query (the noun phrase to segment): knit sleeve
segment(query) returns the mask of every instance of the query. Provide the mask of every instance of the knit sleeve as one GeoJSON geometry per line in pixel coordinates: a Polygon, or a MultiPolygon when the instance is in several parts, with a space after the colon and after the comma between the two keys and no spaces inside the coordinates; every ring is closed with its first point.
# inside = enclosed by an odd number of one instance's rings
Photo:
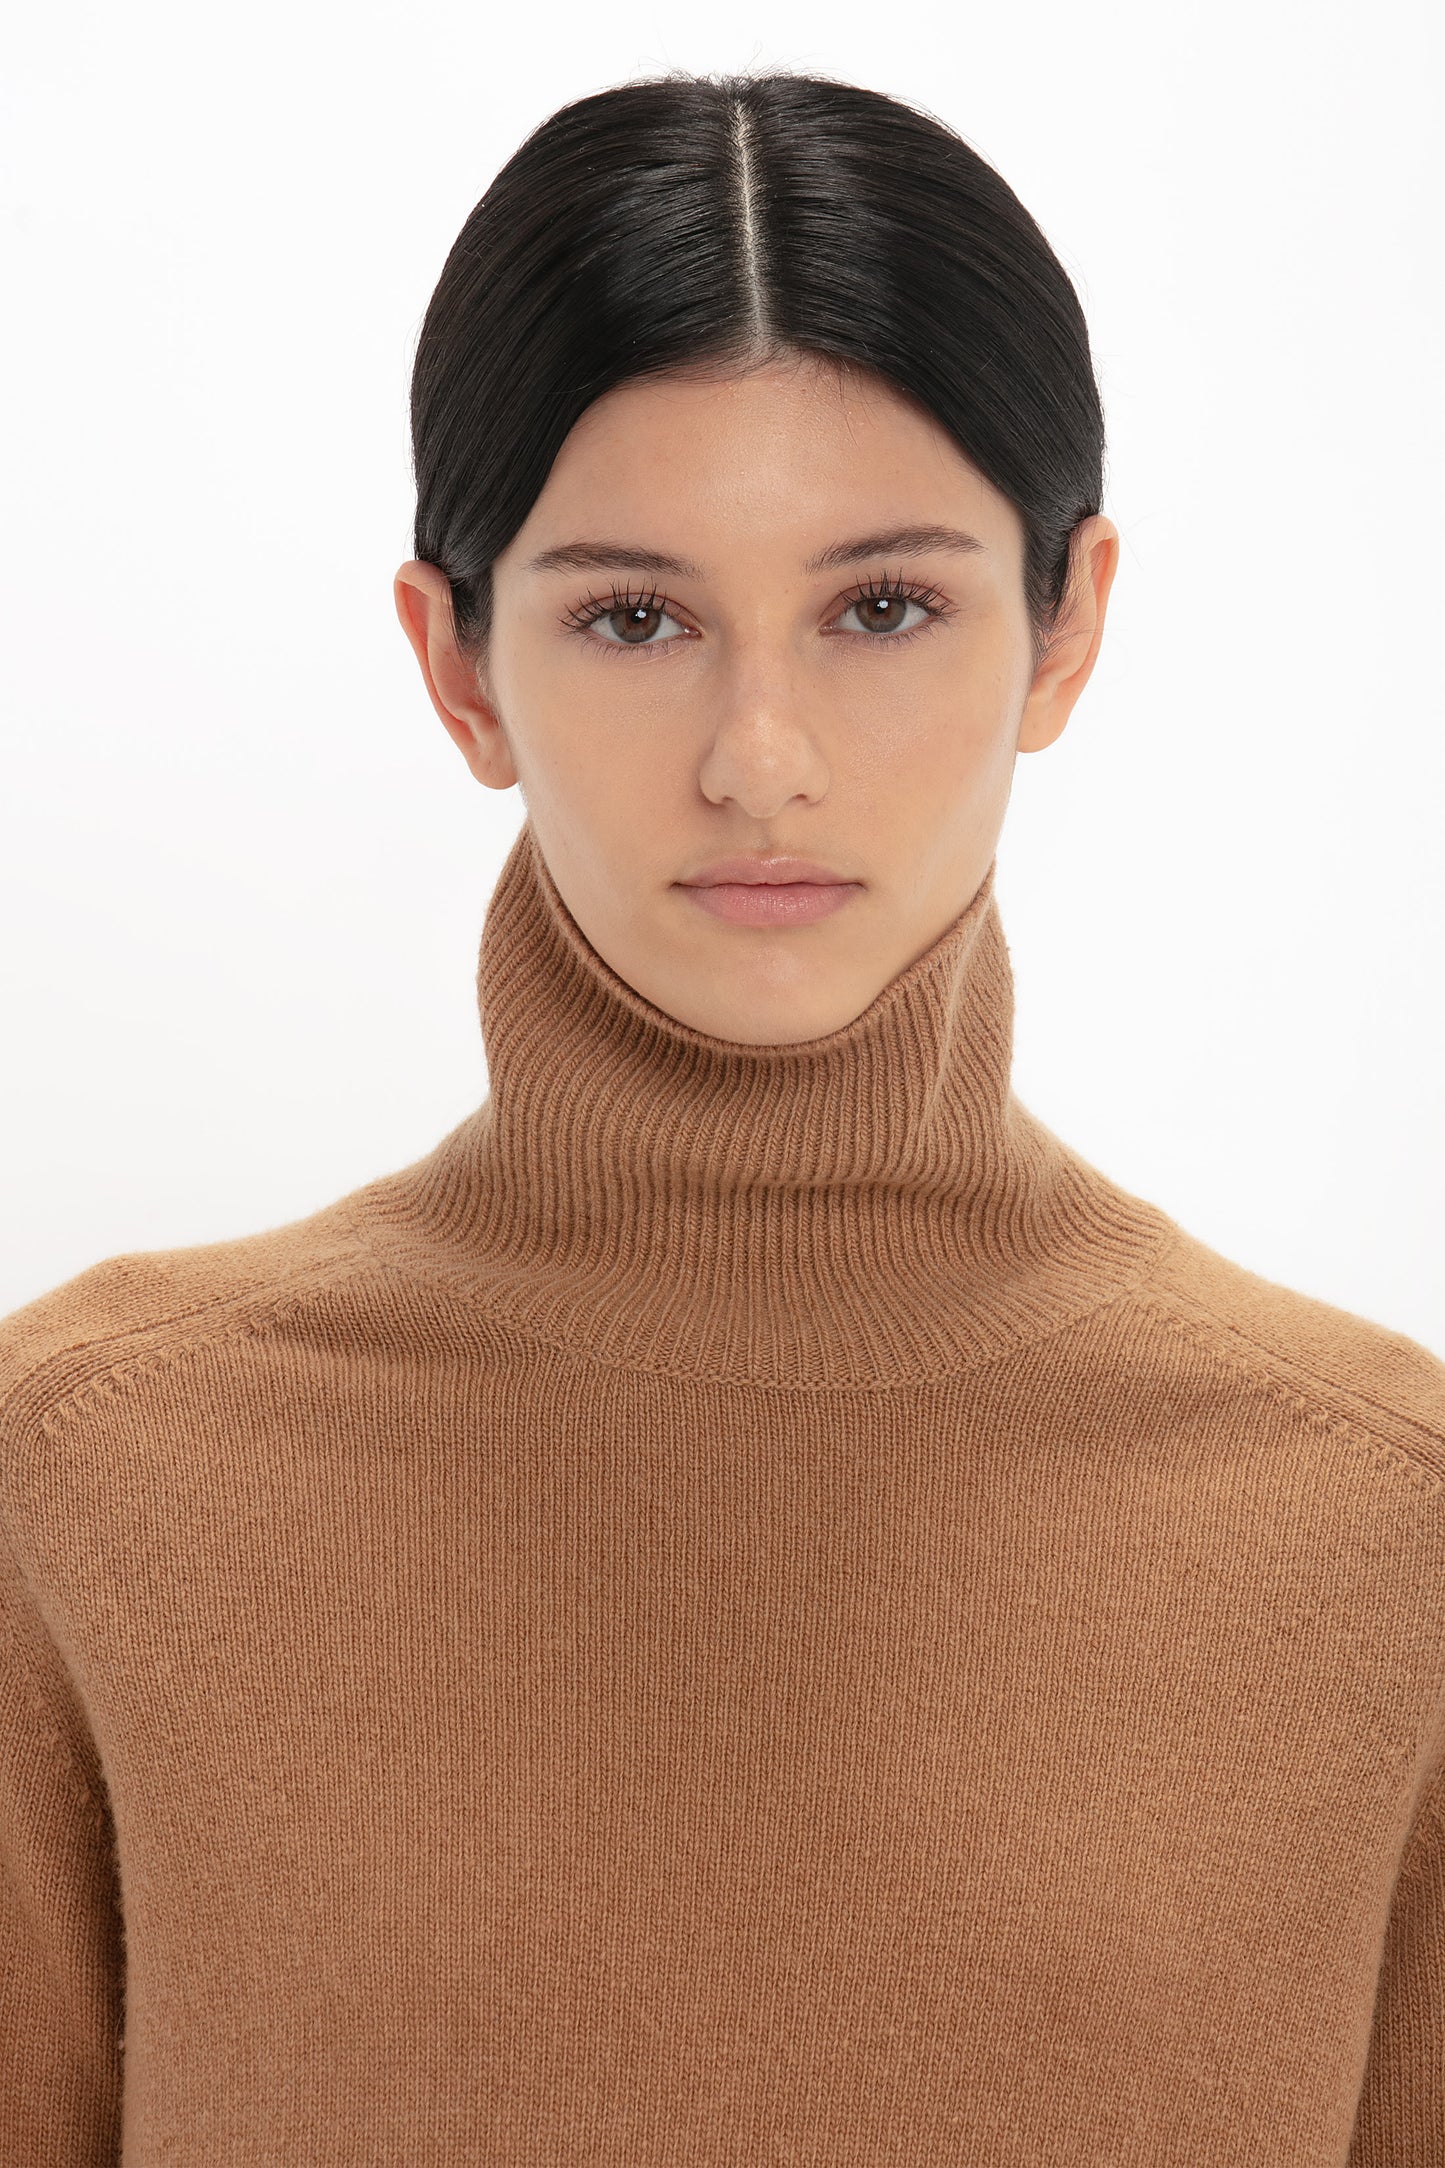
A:
{"type": "Polygon", "coordinates": [[[1442,1766],[1426,1796],[1401,1863],[1390,1912],[1366,2073],[1346,2168],[1445,2168],[1445,1770],[1442,1766]]]}
{"type": "Polygon", "coordinates": [[[0,1525],[0,2161],[36,2168],[97,2168],[120,2158],[121,2030],[123,2020],[122,1939],[109,1815],[67,1735],[60,1664],[0,1525]]]}

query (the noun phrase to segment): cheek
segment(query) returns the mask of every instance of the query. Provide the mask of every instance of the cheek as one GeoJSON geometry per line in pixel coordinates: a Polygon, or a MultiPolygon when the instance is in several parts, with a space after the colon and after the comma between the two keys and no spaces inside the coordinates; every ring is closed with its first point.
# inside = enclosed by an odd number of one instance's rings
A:
{"type": "Polygon", "coordinates": [[[539,613],[505,626],[500,643],[497,681],[499,696],[510,699],[517,713],[549,731],[592,740],[597,719],[638,717],[654,704],[666,705],[667,693],[656,689],[658,680],[674,675],[667,665],[638,660],[606,648],[597,637],[571,630],[539,613]]]}
{"type": "Polygon", "coordinates": [[[657,735],[637,730],[635,716],[609,715],[606,703],[590,698],[585,701],[563,699],[533,712],[527,739],[534,790],[573,838],[577,849],[613,865],[655,846],[659,836],[675,826],[689,773],[681,759],[659,754],[657,735]]]}
{"type": "Polygon", "coordinates": [[[847,740],[866,750],[869,769],[923,777],[955,775],[985,763],[1013,720],[1014,687],[999,658],[976,647],[950,641],[945,651],[883,666],[853,676],[839,702],[847,740]]]}
{"type": "Polygon", "coordinates": [[[495,632],[489,656],[487,679],[492,701],[506,735],[537,782],[575,764],[579,746],[585,746],[588,736],[583,724],[588,710],[570,679],[561,640],[528,627],[502,623],[495,632]]]}

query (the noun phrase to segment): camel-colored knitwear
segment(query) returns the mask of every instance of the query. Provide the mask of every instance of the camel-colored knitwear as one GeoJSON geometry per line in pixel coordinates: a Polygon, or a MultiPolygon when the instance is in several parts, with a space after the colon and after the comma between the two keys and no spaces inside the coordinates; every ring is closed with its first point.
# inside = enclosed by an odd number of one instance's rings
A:
{"type": "Polygon", "coordinates": [[[1445,2168],[1445,1364],[1416,1341],[1236,1266],[1081,1159],[1012,1092],[1013,979],[990,872],[968,909],[848,1026],[802,1045],[738,1046],[679,1024],[623,983],[570,919],[525,820],[487,910],[478,981],[489,1096],[424,1158],[295,1223],[242,1239],[101,1261],[4,1320],[0,1552],[0,2152],[5,2168],[306,2168],[571,2168],[1042,2168],[1445,2168]]]}

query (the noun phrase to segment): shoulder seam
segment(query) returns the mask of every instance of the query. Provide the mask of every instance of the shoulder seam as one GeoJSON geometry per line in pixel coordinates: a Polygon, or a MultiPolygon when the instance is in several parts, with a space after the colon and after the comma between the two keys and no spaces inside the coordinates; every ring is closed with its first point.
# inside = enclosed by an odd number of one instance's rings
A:
{"type": "Polygon", "coordinates": [[[1375,1408],[1400,1430],[1445,1450],[1445,1434],[1331,1380],[1252,1339],[1229,1320],[1207,1311],[1208,1322],[1173,1304],[1156,1288],[1140,1285],[1134,1292],[1134,1300],[1189,1341],[1231,1364],[1261,1390],[1304,1417],[1323,1433],[1362,1445],[1381,1463],[1408,1469],[1437,1497],[1445,1490],[1441,1476],[1369,1423],[1359,1411],[1375,1408]],[[1317,1390],[1312,1398],[1302,1391],[1289,1374],[1296,1368],[1317,1390]],[[1333,1399],[1343,1404],[1341,1409],[1330,1406],[1333,1399]]]}

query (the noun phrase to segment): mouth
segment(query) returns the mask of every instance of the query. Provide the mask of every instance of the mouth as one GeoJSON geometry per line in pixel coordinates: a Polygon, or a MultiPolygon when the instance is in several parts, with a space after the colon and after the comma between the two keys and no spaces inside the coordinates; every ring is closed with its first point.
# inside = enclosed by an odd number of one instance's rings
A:
{"type": "Polygon", "coordinates": [[[789,880],[773,882],[716,882],[705,884],[676,884],[702,909],[715,918],[732,924],[781,928],[812,923],[832,915],[863,890],[859,882],[789,880]]]}

